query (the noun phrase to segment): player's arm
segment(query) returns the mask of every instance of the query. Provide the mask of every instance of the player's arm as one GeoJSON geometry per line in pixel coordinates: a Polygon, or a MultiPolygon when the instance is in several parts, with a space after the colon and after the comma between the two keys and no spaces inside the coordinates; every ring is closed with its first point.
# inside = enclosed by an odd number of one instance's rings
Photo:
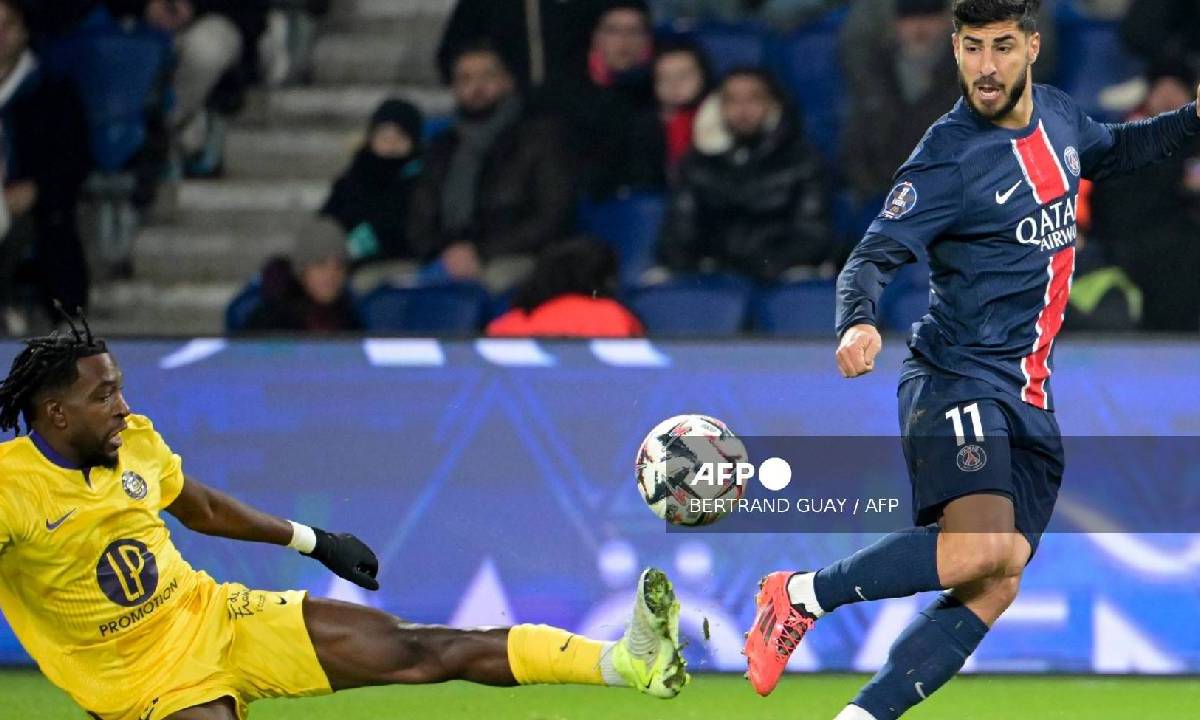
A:
{"type": "Polygon", "coordinates": [[[883,344],[877,328],[877,308],[884,289],[903,265],[913,261],[917,258],[907,246],[884,235],[868,233],[851,254],[837,281],[836,331],[840,341],[836,356],[839,369],[844,377],[853,378],[871,371],[874,367],[874,361],[883,344]]]}
{"type": "Polygon", "coordinates": [[[307,556],[317,559],[337,575],[368,589],[375,590],[379,587],[377,580],[378,562],[373,551],[351,534],[332,534],[262,512],[188,476],[184,480],[179,495],[164,509],[189,529],[206,535],[292,547],[307,556]]]}
{"type": "Polygon", "coordinates": [[[1084,177],[1095,180],[1130,172],[1172,156],[1191,138],[1200,132],[1200,86],[1197,86],[1197,101],[1154,117],[1133,122],[1114,124],[1099,124],[1078,110],[1083,145],[1081,155],[1084,177]]]}

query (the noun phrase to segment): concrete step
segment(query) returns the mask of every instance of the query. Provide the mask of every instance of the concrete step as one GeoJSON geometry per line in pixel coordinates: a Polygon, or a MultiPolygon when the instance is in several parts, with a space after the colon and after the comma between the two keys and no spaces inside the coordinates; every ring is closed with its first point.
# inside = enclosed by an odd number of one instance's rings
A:
{"type": "Polygon", "coordinates": [[[417,105],[427,117],[447,116],[453,111],[453,98],[449,91],[439,86],[425,85],[371,84],[299,87],[255,91],[251,93],[246,111],[238,119],[238,125],[287,126],[298,124],[344,127],[360,131],[365,125],[371,113],[386,99],[393,97],[403,98],[417,105]]]}
{"type": "Polygon", "coordinates": [[[362,130],[336,129],[296,126],[262,128],[258,127],[234,126],[227,135],[225,170],[231,178],[312,178],[330,181],[338,175],[349,162],[362,139],[362,130]]]}
{"type": "Polygon", "coordinates": [[[329,15],[330,20],[350,17],[381,20],[405,18],[415,15],[426,15],[449,16],[457,0],[336,0],[332,5],[329,15]]]}
{"type": "Polygon", "coordinates": [[[434,83],[437,79],[434,58],[439,28],[425,27],[415,24],[401,32],[370,33],[356,32],[330,32],[318,37],[312,58],[316,84],[434,83]]]}
{"type": "Polygon", "coordinates": [[[151,226],[142,229],[135,239],[133,247],[134,274],[138,280],[166,285],[188,282],[205,282],[244,283],[257,272],[269,257],[279,254],[288,254],[294,246],[295,233],[282,231],[260,233],[244,228],[233,227],[225,229],[201,228],[190,226],[151,226]]]}
{"type": "Polygon", "coordinates": [[[246,212],[257,213],[269,212],[282,213],[292,213],[314,211],[323,203],[328,194],[331,183],[329,179],[226,179],[218,181],[183,181],[178,188],[177,212],[190,214],[209,213],[213,214],[246,212]]]}
{"type": "Polygon", "coordinates": [[[150,335],[165,336],[204,336],[222,334],[225,307],[243,283],[200,283],[192,282],[167,285],[143,281],[121,281],[98,285],[93,288],[88,320],[95,331],[106,336],[150,335]]]}

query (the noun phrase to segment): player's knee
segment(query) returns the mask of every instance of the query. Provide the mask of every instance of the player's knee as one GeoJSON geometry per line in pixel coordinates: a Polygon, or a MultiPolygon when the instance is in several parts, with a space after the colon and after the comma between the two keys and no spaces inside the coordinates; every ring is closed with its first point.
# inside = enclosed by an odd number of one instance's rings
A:
{"type": "Polygon", "coordinates": [[[966,576],[973,580],[995,577],[1009,576],[1013,552],[1013,533],[956,533],[951,535],[960,547],[959,557],[963,558],[964,570],[966,576]]]}
{"type": "Polygon", "coordinates": [[[1006,609],[1013,603],[1018,595],[1020,586],[1020,575],[1009,575],[996,578],[992,581],[992,585],[990,591],[994,596],[996,604],[1006,609]]]}

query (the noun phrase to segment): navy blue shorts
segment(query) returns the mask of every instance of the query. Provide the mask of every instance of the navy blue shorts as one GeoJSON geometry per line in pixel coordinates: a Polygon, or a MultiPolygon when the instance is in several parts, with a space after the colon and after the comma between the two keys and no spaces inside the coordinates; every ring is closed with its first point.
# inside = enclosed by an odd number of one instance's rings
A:
{"type": "Polygon", "coordinates": [[[903,448],[912,485],[914,520],[918,526],[937,522],[947,502],[971,494],[998,494],[1008,496],[1014,504],[1016,526],[1035,550],[1049,521],[1058,495],[1064,467],[1064,451],[1055,414],[1036,408],[984,381],[970,378],[921,374],[903,381],[899,389],[899,413],[903,448]]]}

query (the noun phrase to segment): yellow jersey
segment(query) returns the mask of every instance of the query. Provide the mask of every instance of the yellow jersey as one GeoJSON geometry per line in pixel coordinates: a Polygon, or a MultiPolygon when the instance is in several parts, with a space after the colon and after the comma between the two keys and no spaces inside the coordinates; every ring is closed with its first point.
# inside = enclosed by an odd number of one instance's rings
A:
{"type": "Polygon", "coordinates": [[[146,417],[130,415],[116,467],[73,468],[36,435],[20,437],[0,444],[0,608],[20,641],[50,680],[68,691],[83,707],[101,707],[163,670],[163,639],[182,633],[193,619],[185,610],[195,603],[198,583],[208,580],[180,556],[159,513],[179,496],[184,482],[181,459],[171,451],[146,417]]]}

